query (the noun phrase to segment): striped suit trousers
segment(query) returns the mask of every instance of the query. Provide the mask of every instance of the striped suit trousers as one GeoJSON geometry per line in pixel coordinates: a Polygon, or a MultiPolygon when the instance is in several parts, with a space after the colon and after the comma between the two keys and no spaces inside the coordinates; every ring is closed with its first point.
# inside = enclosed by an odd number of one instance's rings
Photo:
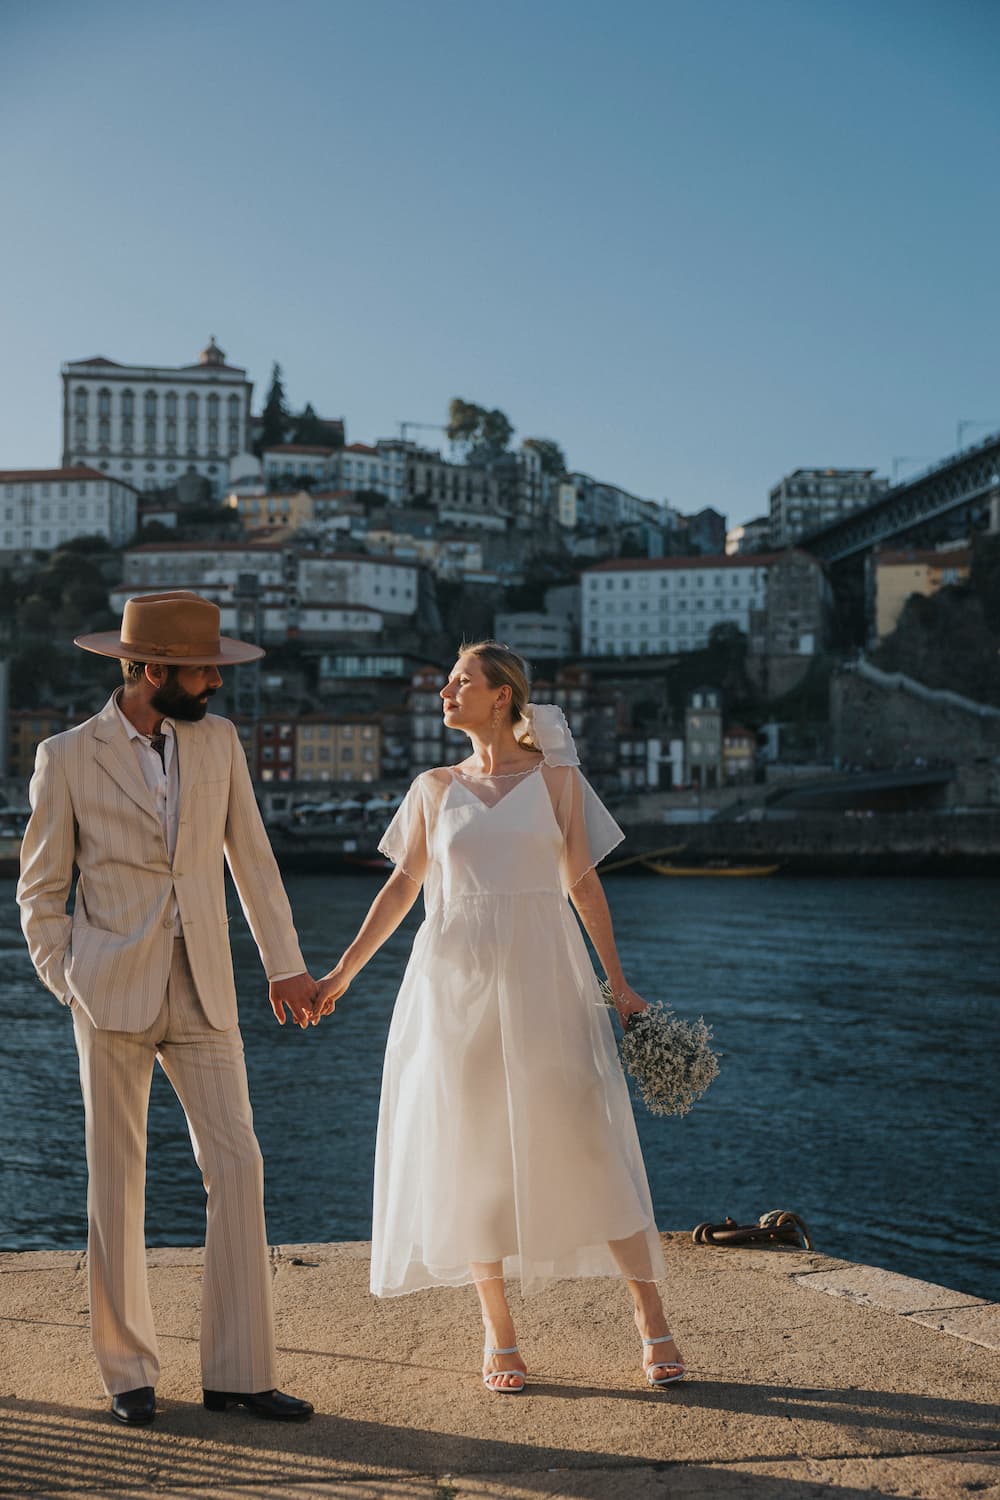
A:
{"type": "Polygon", "coordinates": [[[95,1027],[78,1001],[72,1005],[85,1108],[88,1169],[88,1257],[92,1335],[100,1371],[109,1395],[157,1383],[160,1367],[147,1282],[144,1233],[147,1107],[154,1064],[158,1059],[182,1104],[207,1194],[206,1242],[201,1314],[202,1385],[211,1389],[257,1392],[276,1386],[271,1277],[263,1208],[263,1167],[253,1125],[239,1026],[219,1030],[209,1025],[196,994],[183,940],[174,941],[167,991],[155,1021],[143,1032],[114,1031],[95,1027]]]}

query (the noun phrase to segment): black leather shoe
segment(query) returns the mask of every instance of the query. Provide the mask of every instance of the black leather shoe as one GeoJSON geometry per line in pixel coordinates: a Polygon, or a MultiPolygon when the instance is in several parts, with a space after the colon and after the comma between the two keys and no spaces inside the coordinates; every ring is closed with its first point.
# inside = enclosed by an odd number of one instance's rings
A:
{"type": "Polygon", "coordinates": [[[148,1386],[113,1395],[111,1402],[111,1410],[113,1417],[123,1424],[132,1426],[145,1425],[153,1421],[156,1413],[154,1388],[148,1386]]]}
{"type": "Polygon", "coordinates": [[[288,1395],[278,1390],[272,1390],[255,1393],[224,1392],[203,1389],[203,1403],[205,1408],[211,1411],[224,1411],[231,1405],[242,1405],[255,1415],[276,1421],[294,1421],[307,1420],[314,1412],[313,1406],[308,1402],[288,1395]]]}

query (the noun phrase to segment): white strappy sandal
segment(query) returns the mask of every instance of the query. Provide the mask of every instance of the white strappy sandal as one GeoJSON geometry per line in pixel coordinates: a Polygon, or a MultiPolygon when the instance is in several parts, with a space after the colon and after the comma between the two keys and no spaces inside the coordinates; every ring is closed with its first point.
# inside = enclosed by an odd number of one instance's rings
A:
{"type": "MultiPolygon", "coordinates": [[[[687,1373],[685,1363],[678,1361],[655,1362],[644,1367],[648,1383],[656,1387],[662,1387],[683,1379],[687,1373]],[[665,1377],[655,1378],[652,1372],[657,1369],[669,1369],[676,1372],[665,1377]]],[[[651,1339],[643,1337],[642,1342],[645,1347],[652,1347],[659,1343],[673,1341],[673,1335],[669,1332],[665,1335],[651,1339]]]]}
{"type": "MultiPolygon", "coordinates": [[[[519,1394],[524,1391],[527,1381],[526,1372],[516,1370],[504,1371],[497,1370],[483,1373],[483,1382],[491,1392],[499,1394],[519,1394]],[[520,1383],[499,1385],[492,1383],[502,1377],[517,1377],[520,1383]]],[[[484,1362],[496,1355],[503,1355],[519,1353],[518,1345],[507,1348],[502,1348],[486,1345],[484,1349],[484,1362]]]]}

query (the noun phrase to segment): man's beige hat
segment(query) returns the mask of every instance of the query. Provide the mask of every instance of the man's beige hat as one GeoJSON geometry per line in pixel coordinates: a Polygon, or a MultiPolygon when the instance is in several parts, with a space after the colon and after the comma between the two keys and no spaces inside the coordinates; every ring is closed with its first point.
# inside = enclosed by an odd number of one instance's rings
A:
{"type": "Polygon", "coordinates": [[[263,648],[220,635],[221,612],[216,604],[190,591],[171,591],[165,593],[133,597],[125,602],[120,633],[111,631],[79,636],[73,641],[77,646],[97,654],[145,663],[176,665],[233,665],[252,661],[264,656],[263,648]]]}

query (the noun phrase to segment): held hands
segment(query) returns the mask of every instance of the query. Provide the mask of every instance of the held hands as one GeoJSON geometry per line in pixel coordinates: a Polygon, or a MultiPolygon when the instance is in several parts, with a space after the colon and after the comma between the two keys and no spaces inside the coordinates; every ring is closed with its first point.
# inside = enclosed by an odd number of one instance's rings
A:
{"type": "Polygon", "coordinates": [[[619,988],[613,990],[615,1007],[623,1028],[625,1028],[631,1016],[649,1008],[649,1004],[630,986],[624,984],[619,988]]]}
{"type": "Polygon", "coordinates": [[[342,959],[331,971],[318,982],[317,988],[312,1010],[312,1023],[317,1025],[321,1018],[333,1013],[337,1000],[341,998],[349,987],[352,977],[344,968],[342,959]]]}
{"type": "Polygon", "coordinates": [[[286,1005],[294,1023],[304,1029],[309,1025],[313,1015],[313,1003],[317,988],[316,982],[307,971],[287,978],[269,981],[269,998],[272,1009],[279,1024],[284,1026],[286,1005]]]}

